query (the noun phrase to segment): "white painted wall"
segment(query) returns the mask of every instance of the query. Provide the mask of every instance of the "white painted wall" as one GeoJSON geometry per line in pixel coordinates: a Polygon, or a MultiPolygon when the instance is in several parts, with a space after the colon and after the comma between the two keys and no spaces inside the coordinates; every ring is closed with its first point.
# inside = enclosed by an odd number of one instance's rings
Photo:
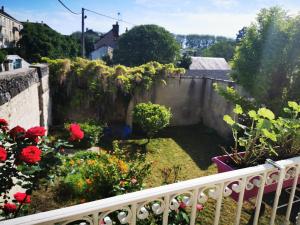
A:
{"type": "Polygon", "coordinates": [[[40,124],[39,98],[38,97],[38,83],[35,83],[14,97],[8,102],[0,106],[0,118],[4,118],[9,122],[10,128],[15,127],[13,126],[19,125],[27,129],[33,126],[39,126],[40,124]]]}

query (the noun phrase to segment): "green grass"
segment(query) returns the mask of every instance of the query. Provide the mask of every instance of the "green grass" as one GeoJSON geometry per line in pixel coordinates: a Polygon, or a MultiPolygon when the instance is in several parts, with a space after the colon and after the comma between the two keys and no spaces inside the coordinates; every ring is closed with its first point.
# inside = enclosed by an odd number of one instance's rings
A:
{"type": "MultiPolygon", "coordinates": [[[[171,169],[175,166],[179,166],[182,167],[178,176],[178,181],[181,181],[209,175],[217,173],[217,168],[211,161],[211,157],[222,154],[218,146],[227,143],[214,133],[200,126],[188,126],[190,127],[171,128],[158,136],[164,136],[164,138],[158,138],[152,139],[145,149],[137,146],[147,141],[142,139],[138,140],[130,140],[125,142],[121,142],[121,146],[126,150],[131,152],[138,151],[146,151],[146,160],[153,161],[151,174],[146,178],[146,188],[156,187],[164,184],[164,180],[161,171],[167,168],[171,169]]],[[[222,211],[220,219],[220,224],[229,225],[234,223],[236,208],[237,204],[229,197],[223,199],[222,207],[222,211]]],[[[204,205],[205,209],[199,215],[197,219],[197,224],[204,225],[213,224],[215,205],[215,200],[210,200],[204,205]]],[[[255,208],[253,203],[244,203],[240,224],[247,224],[250,219],[251,215],[255,208]]],[[[260,218],[259,224],[269,224],[269,222],[271,211],[271,207],[267,206],[264,216],[260,218]]],[[[283,217],[279,215],[276,224],[283,224],[283,217]]],[[[171,173],[168,184],[174,180],[174,173],[171,173]]]]}
{"type": "MultiPolygon", "coordinates": [[[[122,141],[119,142],[121,147],[133,154],[137,151],[146,153],[146,160],[153,162],[151,173],[146,179],[146,188],[156,187],[164,184],[166,180],[163,177],[162,170],[173,170],[167,180],[169,184],[176,180],[181,181],[196,178],[217,173],[216,166],[211,163],[211,157],[222,154],[219,147],[221,145],[226,145],[226,142],[212,131],[202,126],[187,126],[183,127],[169,128],[160,133],[157,138],[152,139],[150,143],[145,147],[141,147],[141,144],[146,143],[145,139],[122,141]],[[177,177],[174,176],[174,166],[182,167],[177,177]]],[[[56,193],[50,190],[47,192],[43,191],[35,192],[32,199],[35,210],[46,211],[51,209],[65,207],[73,204],[77,204],[80,202],[53,202],[56,193]]],[[[230,225],[234,223],[236,208],[236,203],[229,197],[223,199],[220,221],[220,225],[230,225]]],[[[206,225],[213,224],[215,201],[210,199],[204,206],[204,210],[200,213],[197,219],[197,224],[202,225],[206,225]]],[[[240,224],[247,224],[254,209],[254,205],[249,203],[244,203],[240,224]]],[[[271,212],[271,208],[267,207],[266,212],[259,222],[260,225],[269,224],[269,219],[271,212]]],[[[283,224],[282,216],[278,216],[276,224],[280,225],[283,224]]],[[[111,150],[111,144],[104,146],[105,150],[111,150]]]]}

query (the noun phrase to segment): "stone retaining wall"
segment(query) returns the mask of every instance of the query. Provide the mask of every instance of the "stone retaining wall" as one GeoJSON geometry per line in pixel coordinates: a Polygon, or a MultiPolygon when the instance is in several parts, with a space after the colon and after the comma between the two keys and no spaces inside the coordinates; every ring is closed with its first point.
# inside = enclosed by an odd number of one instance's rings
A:
{"type": "Polygon", "coordinates": [[[45,126],[47,129],[51,122],[51,100],[49,90],[49,73],[48,66],[44,65],[35,65],[28,69],[19,69],[0,73],[0,118],[4,118],[9,121],[11,127],[19,125],[27,129],[28,128],[34,126],[45,126]]]}

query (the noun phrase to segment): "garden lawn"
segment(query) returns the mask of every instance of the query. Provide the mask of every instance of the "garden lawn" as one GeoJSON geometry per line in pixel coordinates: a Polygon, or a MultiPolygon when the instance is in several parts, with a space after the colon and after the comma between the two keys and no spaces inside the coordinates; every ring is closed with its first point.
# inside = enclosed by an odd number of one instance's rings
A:
{"type": "MultiPolygon", "coordinates": [[[[144,153],[147,161],[153,162],[151,172],[145,181],[145,188],[156,187],[168,183],[196,178],[217,173],[216,166],[211,163],[211,157],[222,154],[219,146],[227,143],[212,131],[202,126],[198,125],[192,126],[169,128],[157,135],[158,137],[151,140],[147,146],[142,147],[141,144],[146,143],[145,139],[122,141],[118,141],[119,145],[126,151],[134,156],[136,152],[144,153]],[[162,171],[171,171],[169,176],[164,177],[162,171]],[[174,176],[174,169],[178,171],[178,176],[174,176]]],[[[57,199],[56,192],[51,189],[47,191],[43,190],[35,192],[32,197],[33,201],[31,213],[35,213],[39,211],[45,211],[57,208],[67,207],[68,205],[78,204],[85,201],[71,201],[67,202],[57,199]]],[[[236,203],[229,197],[223,200],[221,217],[220,218],[220,224],[229,225],[234,224],[236,208],[236,203]]],[[[206,225],[213,224],[214,216],[214,208],[215,204],[214,200],[210,200],[204,205],[204,209],[197,219],[197,224],[202,225],[206,225]]],[[[254,210],[254,206],[247,202],[243,208],[240,224],[247,224],[250,219],[251,214],[254,210]]],[[[269,217],[271,213],[271,208],[267,207],[266,211],[259,222],[260,225],[269,224],[269,217]]],[[[279,216],[276,223],[280,225],[283,224],[283,216],[279,216]]],[[[112,150],[109,144],[102,148],[106,150],[112,150]]]]}
{"type": "MultiPolygon", "coordinates": [[[[224,144],[223,140],[216,141],[216,136],[210,134],[200,133],[198,138],[193,135],[182,133],[179,145],[173,138],[158,138],[152,139],[150,143],[146,146],[146,159],[153,162],[151,173],[146,180],[146,188],[156,187],[164,184],[165,182],[162,175],[162,170],[166,169],[170,169],[177,166],[181,167],[178,177],[179,181],[187,180],[217,173],[217,169],[215,165],[211,163],[211,155],[216,155],[221,154],[218,148],[218,144],[224,144]],[[203,169],[200,168],[199,164],[199,160],[204,162],[203,169]],[[190,147],[184,150],[181,145],[186,146],[190,147]],[[203,155],[202,151],[207,152],[207,155],[203,155]],[[191,139],[192,141],[188,143],[183,142],[188,141],[191,139]],[[193,146],[195,150],[189,151],[193,146]],[[204,158],[198,158],[200,154],[204,158]],[[210,141],[210,148],[207,146],[210,141]],[[210,149],[200,149],[206,147],[210,149]],[[206,140],[201,140],[203,138],[206,140]]],[[[220,218],[220,224],[229,225],[234,223],[236,208],[236,203],[229,197],[223,200],[221,217],[220,218]]],[[[208,203],[204,204],[204,210],[202,211],[197,219],[197,224],[206,225],[213,224],[214,216],[214,212],[215,200],[209,200],[208,203]]],[[[247,224],[251,218],[251,214],[254,210],[254,204],[246,203],[244,205],[240,224],[247,224]]],[[[146,143],[146,140],[130,140],[125,142],[121,142],[121,146],[127,150],[136,151],[138,144],[146,143]]],[[[263,217],[260,218],[259,225],[269,224],[271,208],[267,207],[263,217]]],[[[278,216],[276,224],[283,224],[283,216],[278,216]]],[[[170,183],[174,181],[174,169],[168,180],[170,183]]],[[[168,136],[170,131],[168,131],[163,135],[168,136]]],[[[177,132],[172,130],[172,135],[177,132]]]]}

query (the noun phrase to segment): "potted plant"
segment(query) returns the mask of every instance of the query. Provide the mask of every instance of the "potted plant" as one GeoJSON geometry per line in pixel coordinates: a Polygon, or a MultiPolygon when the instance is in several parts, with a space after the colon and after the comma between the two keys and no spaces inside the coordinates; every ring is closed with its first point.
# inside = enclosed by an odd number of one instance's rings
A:
{"type": "MultiPolygon", "coordinates": [[[[234,116],[224,115],[224,121],[231,126],[234,142],[233,146],[231,146],[229,150],[224,147],[222,149],[226,155],[214,157],[212,160],[218,167],[218,172],[225,172],[256,165],[263,164],[266,159],[279,160],[294,157],[300,155],[300,145],[299,141],[300,127],[300,120],[299,116],[300,112],[300,106],[295,102],[289,102],[288,107],[284,109],[287,117],[280,117],[276,118],[273,112],[266,108],[261,108],[256,111],[251,110],[245,113],[240,105],[236,105],[233,111],[234,116]]],[[[268,193],[275,191],[277,186],[276,179],[277,174],[275,173],[269,175],[275,179],[269,179],[263,192],[268,193]]],[[[252,187],[245,191],[244,200],[247,200],[257,195],[258,189],[257,185],[253,185],[252,187]]],[[[284,188],[292,185],[293,179],[286,179],[283,184],[284,188]]],[[[233,192],[231,196],[236,200],[238,199],[238,194],[233,192]]],[[[259,180],[256,178],[252,178],[252,182],[256,180],[259,180]]],[[[298,183],[300,183],[300,179],[298,179],[298,183]]]]}

